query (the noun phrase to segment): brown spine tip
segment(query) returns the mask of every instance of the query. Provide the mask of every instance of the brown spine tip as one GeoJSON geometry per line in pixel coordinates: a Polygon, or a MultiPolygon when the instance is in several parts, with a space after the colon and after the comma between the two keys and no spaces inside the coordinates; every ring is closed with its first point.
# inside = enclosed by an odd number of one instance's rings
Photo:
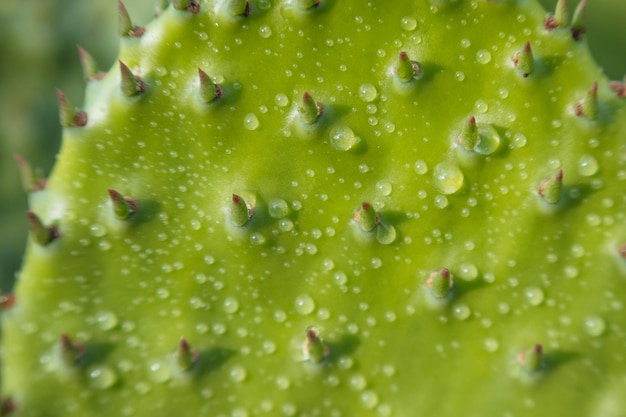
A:
{"type": "Polygon", "coordinates": [[[464,149],[469,152],[473,151],[480,141],[480,137],[476,121],[475,116],[471,115],[466,121],[463,126],[460,133],[457,138],[457,144],[461,146],[464,149]]]}
{"type": "Polygon", "coordinates": [[[394,70],[395,74],[400,81],[405,83],[409,82],[419,75],[421,70],[418,62],[410,60],[407,53],[403,51],[399,53],[399,54],[394,70]]]}
{"type": "Polygon", "coordinates": [[[590,120],[595,120],[597,116],[598,106],[597,97],[598,83],[594,82],[588,91],[586,97],[577,103],[574,110],[575,115],[579,117],[584,117],[590,120]]]}
{"type": "Polygon", "coordinates": [[[213,82],[206,72],[199,68],[198,70],[200,85],[199,95],[202,102],[206,103],[210,103],[222,96],[223,92],[222,87],[218,84],[213,82]]]}
{"type": "Polygon", "coordinates": [[[622,259],[626,259],[626,242],[623,242],[618,248],[618,254],[622,259]]]}
{"type": "Polygon", "coordinates": [[[62,127],[81,127],[86,125],[87,121],[87,115],[85,112],[74,109],[73,107],[63,92],[58,88],[56,91],[59,108],[59,113],[60,123],[62,127]]]}
{"type": "Polygon", "coordinates": [[[580,40],[586,31],[585,13],[586,11],[586,0],[580,0],[580,1],[575,10],[572,19],[571,31],[572,35],[575,40],[580,40]]]}
{"type": "Polygon", "coordinates": [[[326,359],[330,354],[330,347],[324,342],[319,333],[319,329],[310,325],[305,331],[306,337],[305,341],[303,342],[302,349],[305,360],[314,363],[319,363],[326,359]]]}
{"type": "Polygon", "coordinates": [[[16,160],[21,177],[23,190],[28,193],[44,189],[46,185],[46,180],[41,173],[33,170],[28,162],[20,155],[14,153],[14,159],[16,160]]]}
{"type": "Polygon", "coordinates": [[[373,231],[380,222],[380,217],[371,204],[367,202],[363,202],[359,208],[354,212],[353,217],[354,221],[358,224],[362,231],[367,232],[373,231]]]}
{"type": "Polygon", "coordinates": [[[173,0],[172,5],[176,10],[185,11],[195,14],[199,12],[200,6],[197,0],[173,0]]]}
{"type": "Polygon", "coordinates": [[[88,82],[92,80],[99,80],[103,78],[105,74],[98,71],[95,61],[91,55],[83,48],[77,44],[77,48],[79,55],[80,60],[83,73],[84,80],[88,82]]]}
{"type": "Polygon", "coordinates": [[[454,280],[452,275],[447,268],[442,269],[437,271],[430,272],[428,279],[427,277],[426,285],[429,289],[431,293],[434,297],[442,299],[447,296],[454,285],[454,280]]]}
{"type": "Polygon", "coordinates": [[[320,4],[320,0],[298,0],[297,3],[300,8],[306,10],[315,8],[319,6],[320,4]]]}
{"type": "Polygon", "coordinates": [[[626,82],[614,81],[610,81],[609,84],[610,89],[615,93],[617,97],[622,97],[620,98],[626,97],[626,82]]]}
{"type": "Polygon", "coordinates": [[[144,92],[146,88],[144,81],[139,77],[134,75],[130,69],[125,63],[120,60],[119,63],[120,67],[121,81],[120,87],[124,95],[130,97],[144,92]]]}
{"type": "Polygon", "coordinates": [[[72,340],[66,333],[60,334],[59,342],[61,358],[64,364],[68,366],[73,366],[79,363],[83,358],[85,354],[85,348],[83,344],[75,340],[72,340]]]}
{"type": "Polygon", "coordinates": [[[536,344],[529,349],[521,352],[520,352],[517,357],[518,362],[526,371],[531,372],[536,372],[541,368],[544,354],[543,353],[543,348],[541,344],[536,344]]]}
{"type": "Polygon", "coordinates": [[[118,31],[120,36],[125,37],[138,37],[142,36],[145,31],[143,27],[133,25],[129,14],[125,6],[121,0],[118,0],[118,31]]]}
{"type": "Polygon", "coordinates": [[[231,16],[239,16],[248,17],[251,11],[250,4],[248,0],[228,0],[229,4],[228,5],[229,11],[231,16]]]}
{"type": "Polygon", "coordinates": [[[113,207],[113,211],[116,217],[121,220],[125,220],[135,214],[138,209],[138,202],[133,198],[129,196],[124,196],[115,190],[113,189],[108,189],[108,193],[112,203],[113,207]]]}
{"type": "Polygon", "coordinates": [[[526,78],[533,71],[534,67],[534,58],[532,52],[531,46],[528,40],[524,45],[521,51],[516,52],[512,58],[514,65],[522,75],[526,78]]]}
{"type": "Polygon", "coordinates": [[[248,223],[254,214],[254,209],[246,203],[244,199],[240,196],[233,193],[231,197],[231,202],[229,210],[230,218],[231,223],[236,226],[241,227],[248,223]]]}
{"type": "Polygon", "coordinates": [[[563,174],[563,170],[559,169],[552,177],[542,180],[539,185],[537,192],[546,202],[550,204],[554,204],[558,203],[561,197],[562,192],[563,174]]]}
{"type": "Polygon", "coordinates": [[[48,226],[44,225],[37,215],[33,212],[29,210],[26,213],[27,218],[32,237],[40,245],[44,246],[52,242],[60,237],[60,234],[57,227],[53,225],[48,226]]]}
{"type": "Polygon", "coordinates": [[[5,294],[1,294],[0,297],[0,310],[5,310],[13,306],[15,302],[15,297],[13,293],[7,293],[5,294]]]}
{"type": "Polygon", "coordinates": [[[177,349],[174,354],[174,357],[179,370],[184,371],[182,372],[188,371],[197,363],[199,355],[196,350],[191,348],[189,344],[185,338],[181,337],[177,349]]]}
{"type": "Polygon", "coordinates": [[[544,28],[550,31],[560,27],[566,28],[569,24],[569,17],[567,7],[566,0],[557,0],[554,14],[548,16],[544,22],[544,28]]]}
{"type": "Polygon", "coordinates": [[[3,399],[0,405],[0,416],[3,416],[2,417],[11,415],[16,409],[14,401],[10,398],[3,399]]]}
{"type": "Polygon", "coordinates": [[[315,101],[312,96],[308,92],[304,92],[301,100],[298,107],[298,111],[300,115],[301,120],[306,124],[310,125],[316,122],[323,114],[323,107],[322,103],[315,101]]]}

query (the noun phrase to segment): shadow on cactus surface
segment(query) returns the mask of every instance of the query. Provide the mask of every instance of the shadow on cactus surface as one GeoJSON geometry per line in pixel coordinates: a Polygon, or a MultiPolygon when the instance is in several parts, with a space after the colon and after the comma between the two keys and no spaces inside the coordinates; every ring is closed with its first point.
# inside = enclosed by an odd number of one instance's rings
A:
{"type": "MultiPolygon", "coordinates": [[[[215,1],[175,0],[144,28],[137,25],[120,2],[120,56],[104,74],[86,52],[80,52],[88,83],[84,105],[78,110],[61,90],[57,92],[64,138],[59,156],[43,190],[30,180],[28,223],[31,229],[25,260],[13,294],[2,296],[2,412],[14,416],[401,416],[623,416],[626,412],[626,217],[626,108],[623,83],[608,80],[592,59],[585,42],[584,0],[573,15],[559,6],[549,18],[536,1],[395,1],[392,8],[385,2],[351,0],[215,1]]],[[[32,168],[21,164],[27,180],[32,168]]]]}

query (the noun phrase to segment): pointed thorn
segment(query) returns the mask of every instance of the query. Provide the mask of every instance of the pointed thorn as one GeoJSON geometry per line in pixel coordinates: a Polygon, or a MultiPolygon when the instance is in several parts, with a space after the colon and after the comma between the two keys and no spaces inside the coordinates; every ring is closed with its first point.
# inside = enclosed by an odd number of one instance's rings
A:
{"type": "Polygon", "coordinates": [[[558,203],[561,197],[562,192],[563,172],[560,168],[552,177],[542,180],[538,188],[538,193],[546,202],[550,204],[554,204],[558,203]]]}
{"type": "Polygon", "coordinates": [[[232,194],[230,207],[229,212],[230,216],[230,220],[233,225],[240,227],[244,226],[250,219],[254,213],[253,209],[246,203],[242,197],[236,194],[232,194]]]}
{"type": "Polygon", "coordinates": [[[359,208],[355,212],[353,216],[354,220],[364,232],[369,232],[373,231],[380,222],[380,217],[375,211],[373,207],[368,202],[363,202],[359,208]]]}
{"type": "Polygon", "coordinates": [[[114,214],[118,219],[123,220],[127,219],[136,213],[138,207],[138,203],[134,198],[127,196],[122,196],[120,193],[113,189],[107,189],[112,203],[113,209],[114,214]]]}
{"type": "Polygon", "coordinates": [[[16,160],[21,177],[23,190],[28,193],[44,189],[46,185],[46,179],[37,174],[31,167],[29,163],[20,155],[14,153],[14,159],[16,160]]]}
{"type": "Polygon", "coordinates": [[[86,125],[87,121],[87,114],[82,111],[75,110],[67,98],[61,90],[57,88],[56,92],[59,106],[59,112],[60,122],[62,127],[81,127],[86,125]]]}
{"type": "Polygon", "coordinates": [[[320,103],[315,101],[309,93],[305,92],[302,97],[302,99],[298,107],[298,112],[302,121],[306,124],[310,125],[316,122],[323,114],[323,105],[320,103]]]}
{"type": "Polygon", "coordinates": [[[5,294],[1,294],[0,297],[0,311],[5,310],[13,306],[15,302],[15,297],[13,293],[7,293],[5,294]]]}
{"type": "Polygon", "coordinates": [[[526,78],[533,71],[534,67],[534,60],[531,47],[530,42],[527,41],[524,45],[523,49],[515,53],[513,57],[513,62],[515,66],[522,75],[526,78]]]}
{"type": "Polygon", "coordinates": [[[0,416],[3,416],[2,417],[11,415],[15,410],[16,409],[14,401],[11,398],[7,398],[3,400],[2,401],[0,405],[0,416]]]}
{"type": "Polygon", "coordinates": [[[569,16],[567,8],[566,0],[558,0],[556,5],[554,14],[547,17],[544,23],[544,28],[550,31],[555,29],[559,27],[567,27],[569,24],[569,16]]]}
{"type": "Polygon", "coordinates": [[[48,226],[44,225],[37,215],[33,212],[29,210],[26,213],[28,221],[31,234],[34,240],[39,244],[44,246],[50,243],[60,237],[60,234],[57,227],[53,225],[48,226]]]}
{"type": "Polygon", "coordinates": [[[405,83],[409,82],[415,78],[420,72],[420,67],[418,62],[410,60],[406,52],[402,51],[400,53],[394,69],[396,76],[400,81],[405,83]]]}
{"type": "Polygon", "coordinates": [[[142,27],[138,26],[133,26],[130,16],[125,6],[121,0],[118,0],[118,9],[119,13],[118,20],[118,32],[121,37],[141,37],[146,30],[142,27]]]}
{"type": "Polygon", "coordinates": [[[580,0],[574,12],[572,19],[571,29],[572,35],[575,40],[580,40],[586,31],[585,13],[586,11],[586,0],[580,0]]]}
{"type": "Polygon", "coordinates": [[[590,120],[595,120],[597,116],[598,105],[597,100],[597,95],[598,83],[594,82],[588,91],[586,96],[583,100],[579,101],[575,107],[575,115],[580,117],[584,117],[590,120]]]}
{"type": "Polygon", "coordinates": [[[541,368],[543,359],[543,348],[541,344],[535,344],[534,346],[527,350],[520,352],[517,357],[517,360],[520,366],[527,371],[532,373],[537,371],[541,368]]]}
{"type": "Polygon", "coordinates": [[[228,9],[231,16],[239,16],[248,17],[250,14],[250,4],[248,0],[229,0],[228,9]]]}
{"type": "Polygon", "coordinates": [[[196,350],[191,348],[185,338],[181,337],[177,349],[174,353],[174,358],[179,370],[184,372],[188,371],[197,363],[199,355],[196,350]]]}
{"type": "Polygon", "coordinates": [[[102,79],[105,74],[97,70],[97,66],[92,56],[84,49],[81,46],[77,45],[80,60],[83,72],[83,76],[85,81],[98,80],[102,79]]]}
{"type": "Polygon", "coordinates": [[[177,10],[191,12],[189,13],[195,14],[199,12],[200,6],[197,0],[173,0],[172,3],[173,8],[177,10]]]}
{"type": "Polygon", "coordinates": [[[124,95],[130,97],[144,92],[146,88],[145,84],[141,78],[133,74],[129,67],[120,60],[119,63],[120,67],[121,79],[121,89],[124,95]]]}
{"type": "Polygon", "coordinates": [[[325,344],[319,333],[319,329],[315,327],[311,326],[306,329],[306,338],[303,344],[302,349],[305,360],[314,363],[320,363],[329,356],[330,350],[327,344],[325,344]]]}
{"type": "Polygon", "coordinates": [[[437,298],[445,298],[453,287],[453,276],[447,268],[443,268],[443,269],[436,271],[431,272],[426,282],[426,286],[429,288],[432,295],[437,298]]]}
{"type": "Polygon", "coordinates": [[[319,6],[320,4],[320,0],[298,0],[298,6],[302,9],[307,10],[315,8],[319,6]]]}
{"type": "Polygon", "coordinates": [[[199,77],[200,83],[200,87],[199,94],[201,101],[208,104],[221,97],[223,92],[221,86],[218,84],[214,83],[211,79],[202,69],[198,68],[199,77]]]}
{"type": "Polygon", "coordinates": [[[79,363],[84,356],[85,352],[85,349],[83,344],[75,340],[73,340],[66,334],[64,333],[60,335],[59,342],[60,349],[61,359],[66,366],[72,367],[79,363]]]}
{"type": "Polygon", "coordinates": [[[469,152],[473,151],[478,143],[480,138],[478,129],[475,118],[472,114],[467,120],[464,124],[462,128],[461,132],[457,138],[457,143],[464,149],[469,152]]]}
{"type": "Polygon", "coordinates": [[[614,81],[609,81],[609,86],[613,92],[618,96],[616,97],[622,97],[620,98],[626,97],[626,82],[614,81]]]}

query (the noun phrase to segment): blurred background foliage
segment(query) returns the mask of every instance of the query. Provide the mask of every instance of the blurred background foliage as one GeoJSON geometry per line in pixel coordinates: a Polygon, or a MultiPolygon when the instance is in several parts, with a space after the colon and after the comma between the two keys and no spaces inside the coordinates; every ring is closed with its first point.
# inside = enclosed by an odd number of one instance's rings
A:
{"type": "MultiPolygon", "coordinates": [[[[23,191],[13,155],[19,154],[27,158],[32,166],[41,168],[45,176],[49,174],[60,146],[61,130],[59,124],[55,88],[63,90],[73,104],[80,107],[85,84],[76,47],[78,43],[94,57],[101,70],[107,70],[115,60],[118,46],[117,29],[117,0],[0,0],[0,256],[0,293],[10,290],[20,264],[26,242],[27,228],[24,212],[27,208],[27,198],[23,191]]],[[[586,18],[590,29],[585,38],[598,62],[611,79],[622,79],[626,71],[626,0],[590,0],[588,4],[586,18]]],[[[154,14],[156,0],[126,0],[125,4],[135,24],[147,24],[154,14]]],[[[553,10],[556,0],[540,0],[546,9],[553,10]]],[[[578,1],[568,0],[572,12],[578,1]]]]}

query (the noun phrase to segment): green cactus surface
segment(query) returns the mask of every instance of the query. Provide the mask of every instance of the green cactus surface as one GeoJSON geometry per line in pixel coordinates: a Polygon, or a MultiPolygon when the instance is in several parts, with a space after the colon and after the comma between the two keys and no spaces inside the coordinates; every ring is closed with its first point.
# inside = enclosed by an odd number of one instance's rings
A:
{"type": "Polygon", "coordinates": [[[100,76],[85,52],[81,52],[89,80],[84,105],[77,109],[71,97],[57,91],[63,134],[62,149],[44,188],[33,182],[25,221],[31,228],[25,259],[14,293],[0,296],[2,315],[0,414],[21,417],[175,416],[238,417],[266,416],[395,417],[552,416],[622,417],[626,412],[626,107],[622,83],[610,81],[595,63],[586,45],[584,13],[552,20],[536,0],[256,0],[187,0],[165,5],[149,25],[138,24],[120,2],[120,53],[110,70],[100,76]]]}

